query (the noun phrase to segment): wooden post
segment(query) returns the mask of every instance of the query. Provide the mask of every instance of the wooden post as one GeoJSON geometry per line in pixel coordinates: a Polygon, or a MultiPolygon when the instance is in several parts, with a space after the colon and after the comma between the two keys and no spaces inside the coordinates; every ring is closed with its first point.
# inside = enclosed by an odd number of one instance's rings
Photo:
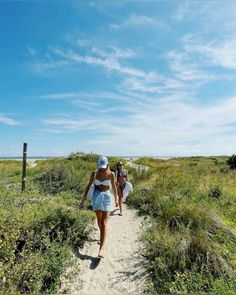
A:
{"type": "Polygon", "coordinates": [[[23,192],[25,188],[26,180],[26,167],[27,151],[27,143],[23,143],[23,155],[22,170],[22,179],[21,192],[23,192]]]}

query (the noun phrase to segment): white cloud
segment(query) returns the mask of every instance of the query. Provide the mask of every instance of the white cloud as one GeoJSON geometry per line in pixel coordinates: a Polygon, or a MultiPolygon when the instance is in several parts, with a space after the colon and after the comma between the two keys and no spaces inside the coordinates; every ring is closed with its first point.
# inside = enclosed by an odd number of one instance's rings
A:
{"type": "Polygon", "coordinates": [[[194,55],[198,57],[198,61],[201,61],[201,64],[207,66],[219,66],[230,69],[236,69],[236,53],[234,49],[236,45],[236,35],[234,31],[234,34],[229,37],[225,37],[220,39],[214,39],[210,41],[204,41],[197,37],[192,34],[190,35],[186,35],[182,38],[182,42],[184,50],[184,54],[190,57],[194,55]]]}
{"type": "Polygon", "coordinates": [[[228,0],[226,5],[222,5],[222,1],[208,1],[196,9],[197,8],[193,6],[189,14],[199,23],[205,33],[213,32],[216,37],[220,38],[224,38],[229,35],[235,34],[236,26],[236,17],[235,19],[236,11],[236,2],[233,0],[228,0]]]}
{"type": "Polygon", "coordinates": [[[56,117],[48,119],[44,119],[42,122],[50,126],[59,126],[60,128],[72,130],[78,130],[86,128],[86,129],[93,124],[93,120],[89,120],[84,118],[79,119],[73,118],[64,117],[60,116],[62,117],[56,117]]]}
{"type": "Polygon", "coordinates": [[[115,46],[111,46],[103,48],[93,46],[92,48],[92,52],[96,53],[101,57],[108,57],[112,59],[117,59],[121,58],[125,59],[133,57],[137,54],[132,50],[128,48],[129,49],[118,48],[115,46]]]}
{"type": "Polygon", "coordinates": [[[185,35],[181,40],[183,49],[178,52],[179,58],[175,57],[175,63],[173,63],[172,69],[178,71],[183,74],[183,78],[188,79],[188,77],[195,79],[202,75],[206,80],[214,78],[213,70],[207,71],[208,68],[214,66],[219,66],[225,69],[234,70],[236,69],[236,55],[235,51],[236,41],[236,20],[235,16],[236,12],[236,2],[228,0],[227,5],[222,5],[222,3],[218,1],[209,1],[205,3],[193,2],[184,1],[184,2],[180,4],[175,15],[175,18],[183,21],[193,26],[192,34],[185,35]],[[195,60],[195,64],[191,63],[195,60]],[[190,63],[192,65],[186,65],[190,63]]]}
{"type": "MultiPolygon", "coordinates": [[[[179,52],[175,51],[169,52],[166,56],[169,63],[170,69],[172,70],[172,74],[177,77],[180,81],[186,82],[193,81],[195,85],[195,86],[199,87],[199,85],[206,83],[216,78],[216,75],[206,69],[204,61],[198,60],[198,58],[192,55],[193,51],[190,52],[188,46],[188,51],[183,51],[179,52]]],[[[192,84],[191,87],[193,86],[192,84]]]]}
{"type": "Polygon", "coordinates": [[[83,47],[88,47],[86,46],[90,45],[90,40],[86,39],[84,39],[78,38],[76,43],[80,46],[83,47]]]}
{"type": "Polygon", "coordinates": [[[0,113],[0,123],[1,123],[11,126],[19,125],[20,123],[17,121],[13,119],[8,117],[9,116],[1,115],[0,113]]]}
{"type": "Polygon", "coordinates": [[[227,69],[236,69],[236,55],[235,51],[236,41],[236,17],[235,19],[236,11],[236,2],[228,0],[226,5],[222,5],[222,3],[218,1],[209,1],[202,4],[199,8],[199,2],[185,2],[179,6],[178,12],[180,16],[184,16],[183,18],[186,22],[185,15],[189,22],[191,18],[192,23],[198,25],[198,31],[194,34],[185,35],[183,39],[182,38],[185,53],[191,54],[200,55],[202,64],[217,66],[220,66],[227,69]]]}
{"type": "MultiPolygon", "coordinates": [[[[126,105],[126,112],[130,111],[129,110],[129,105],[131,110],[133,102],[137,104],[140,102],[137,101],[139,98],[128,93],[116,92],[94,91],[92,92],[79,92],[57,93],[53,93],[42,95],[38,97],[39,99],[54,100],[63,100],[71,104],[75,112],[85,112],[86,114],[95,118],[99,116],[103,116],[105,114],[109,115],[112,117],[117,113],[123,110],[121,106],[126,105]]],[[[64,116],[57,116],[61,118],[64,116]]],[[[75,127],[77,123],[77,119],[75,125],[75,127]]]]}
{"type": "Polygon", "coordinates": [[[158,25],[156,26],[164,25],[160,21],[154,18],[144,15],[132,14],[125,22],[125,24],[130,25],[158,25]]]}
{"type": "Polygon", "coordinates": [[[57,99],[55,100],[61,99],[74,98],[78,96],[78,93],[70,92],[66,92],[68,93],[52,93],[39,96],[40,99],[57,99]]]}
{"type": "Polygon", "coordinates": [[[47,60],[43,61],[37,61],[29,63],[28,65],[33,71],[37,73],[41,73],[50,70],[57,69],[59,67],[65,67],[63,66],[68,65],[68,61],[66,60],[59,60],[55,61],[51,60],[47,60]]]}
{"type": "Polygon", "coordinates": [[[218,42],[215,44],[206,44],[198,47],[198,48],[194,47],[191,49],[207,56],[213,65],[217,65],[226,68],[232,69],[236,69],[236,50],[235,52],[236,44],[236,35],[232,37],[231,36],[230,40],[225,40],[218,42]]]}
{"type": "MultiPolygon", "coordinates": [[[[64,115],[56,116],[52,118],[47,119],[43,119],[42,122],[45,125],[49,126],[49,130],[53,130],[54,129],[50,127],[58,127],[60,131],[69,132],[86,131],[86,132],[91,131],[99,133],[101,132],[103,133],[108,131],[108,126],[111,125],[114,118],[110,117],[102,117],[101,114],[99,116],[95,117],[95,116],[91,114],[90,116],[80,115],[76,116],[64,115]]],[[[96,113],[96,110],[93,111],[96,113]]]]}
{"type": "Polygon", "coordinates": [[[145,15],[139,14],[131,14],[129,17],[120,23],[118,24],[114,23],[110,25],[110,28],[113,29],[129,28],[133,28],[137,26],[149,26],[157,28],[165,29],[169,28],[168,24],[159,19],[145,15]]]}
{"type": "MultiPolygon", "coordinates": [[[[204,33],[213,33],[218,28],[204,30],[207,20],[206,15],[210,14],[211,28],[215,20],[209,10],[215,5],[206,5],[195,12],[193,8],[200,5],[185,2],[176,13],[175,18],[184,21],[191,21],[199,19],[199,33],[184,35],[176,45],[174,51],[165,52],[160,48],[160,58],[150,62],[149,51],[147,50],[147,56],[142,56],[139,65],[146,61],[148,66],[153,67],[147,71],[144,67],[136,66],[135,62],[140,57],[134,49],[103,44],[104,40],[99,42],[88,39],[77,39],[76,46],[72,45],[73,50],[61,49],[54,47],[50,51],[55,55],[53,59],[46,59],[49,65],[42,68],[49,69],[61,66],[60,59],[67,64],[84,64],[99,68],[119,75],[120,81],[112,85],[115,92],[76,92],[44,94],[41,98],[46,99],[64,99],[76,106],[71,115],[56,115],[43,120],[44,128],[50,132],[57,132],[79,134],[83,132],[94,135],[79,143],[88,151],[96,148],[107,154],[125,154],[129,153],[140,155],[145,153],[151,155],[164,154],[206,154],[229,153],[234,152],[232,142],[235,142],[236,116],[235,117],[236,97],[223,97],[211,103],[206,96],[207,104],[203,105],[198,100],[197,94],[201,94],[201,87],[209,82],[220,78],[223,73],[212,70],[212,66],[220,66],[231,70],[236,68],[236,55],[234,49],[236,45],[235,33],[229,34],[223,38],[217,38],[212,34],[215,39],[211,40],[204,33]],[[157,61],[159,59],[163,70],[160,76],[157,61]],[[82,108],[89,111],[87,117],[80,112],[82,108]],[[167,64],[167,72],[163,61],[163,56],[167,64]],[[109,100],[109,108],[105,105],[109,100]],[[117,113],[114,117],[113,111],[117,113]]],[[[112,29],[127,28],[169,28],[158,19],[143,15],[132,14],[128,19],[112,25],[112,29]]],[[[226,26],[222,20],[222,27],[226,26]]]]}
{"type": "Polygon", "coordinates": [[[60,100],[64,100],[69,101],[74,104],[79,104],[81,103],[89,105],[87,106],[97,107],[104,103],[104,104],[108,101],[115,102],[119,104],[134,99],[131,95],[117,92],[101,91],[92,91],[90,92],[75,92],[59,93],[55,93],[45,94],[38,97],[39,99],[60,100]]]}
{"type": "Polygon", "coordinates": [[[181,3],[177,10],[176,15],[175,13],[174,18],[178,20],[182,20],[184,19],[186,15],[188,15],[190,7],[189,9],[189,2],[183,2],[185,3],[181,3]]]}
{"type": "Polygon", "coordinates": [[[184,92],[189,94],[189,93],[192,88],[193,87],[183,82],[178,76],[176,77],[171,77],[165,76],[161,76],[155,79],[151,79],[147,77],[143,79],[138,77],[128,77],[124,79],[123,80],[120,84],[120,90],[125,92],[126,93],[133,93],[133,95],[138,96],[142,96],[144,93],[147,97],[148,95],[159,94],[166,95],[181,93],[181,94],[184,92]]]}
{"type": "Polygon", "coordinates": [[[236,97],[229,97],[211,105],[201,106],[188,102],[180,101],[172,99],[168,100],[158,98],[149,100],[148,103],[143,100],[142,104],[129,102],[125,105],[121,105],[116,118],[108,116],[102,115],[98,112],[96,117],[92,114],[86,117],[72,116],[58,116],[45,120],[44,123],[50,128],[56,127],[61,130],[67,133],[76,132],[86,132],[87,136],[86,141],[81,140],[81,145],[87,150],[99,151],[107,154],[120,155],[127,155],[128,152],[132,155],[192,155],[200,154],[204,155],[215,154],[233,153],[233,149],[232,142],[235,142],[236,116],[234,111],[236,108],[236,97]],[[125,118],[122,117],[122,112],[128,108],[129,112],[125,118]]]}
{"type": "Polygon", "coordinates": [[[66,59],[70,61],[75,61],[79,63],[84,63],[95,66],[101,66],[105,68],[106,70],[110,71],[114,71],[120,74],[123,74],[131,76],[141,77],[146,78],[144,77],[149,77],[151,78],[157,75],[155,72],[146,72],[133,67],[123,66],[120,63],[117,59],[113,57],[111,59],[110,57],[104,58],[88,55],[82,55],[75,52],[71,50],[65,52],[59,49],[54,49],[54,52],[66,59]]]}

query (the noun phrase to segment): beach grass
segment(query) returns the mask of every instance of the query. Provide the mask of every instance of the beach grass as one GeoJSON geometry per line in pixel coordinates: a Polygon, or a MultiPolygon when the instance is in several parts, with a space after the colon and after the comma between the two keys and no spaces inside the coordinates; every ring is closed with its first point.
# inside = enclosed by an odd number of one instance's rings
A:
{"type": "MultiPolygon", "coordinates": [[[[148,262],[148,279],[146,283],[149,292],[155,294],[186,294],[190,293],[225,294],[236,294],[235,274],[236,258],[235,254],[236,242],[236,171],[227,165],[227,157],[221,157],[197,157],[161,159],[139,158],[136,162],[141,168],[128,167],[129,177],[134,186],[134,190],[127,198],[128,205],[137,209],[140,214],[146,216],[146,227],[142,236],[145,256],[148,262]]],[[[1,263],[0,271],[1,293],[54,293],[59,290],[61,273],[73,262],[73,251],[85,243],[93,232],[94,215],[87,202],[85,210],[79,210],[79,201],[90,174],[95,169],[96,155],[74,153],[65,158],[38,160],[36,166],[27,166],[27,175],[26,190],[20,194],[21,172],[21,161],[0,161],[0,231],[1,247],[0,251],[1,263]]],[[[110,168],[114,170],[117,161],[126,159],[109,157],[110,168]]]]}
{"type": "Polygon", "coordinates": [[[0,197],[1,206],[0,211],[0,234],[1,244],[0,255],[1,259],[0,276],[1,285],[0,290],[3,294],[12,293],[16,294],[29,293],[54,293],[58,290],[60,283],[60,277],[63,271],[71,262],[73,251],[83,244],[91,236],[94,216],[90,210],[79,210],[79,199],[88,174],[92,165],[87,160],[79,159],[75,160],[67,159],[38,160],[38,165],[32,168],[27,168],[27,180],[25,192],[20,193],[21,171],[21,163],[17,161],[0,161],[1,170],[0,197]]]}
{"type": "Polygon", "coordinates": [[[235,276],[236,264],[235,256],[236,242],[236,171],[230,169],[227,165],[227,157],[191,157],[187,158],[176,158],[165,160],[146,158],[137,159],[136,163],[150,167],[151,176],[136,182],[135,190],[127,199],[128,204],[138,209],[139,213],[149,217],[147,229],[143,234],[142,240],[144,244],[146,256],[149,262],[149,279],[147,285],[150,292],[156,294],[177,294],[200,293],[223,294],[236,294],[236,288],[235,276]]]}

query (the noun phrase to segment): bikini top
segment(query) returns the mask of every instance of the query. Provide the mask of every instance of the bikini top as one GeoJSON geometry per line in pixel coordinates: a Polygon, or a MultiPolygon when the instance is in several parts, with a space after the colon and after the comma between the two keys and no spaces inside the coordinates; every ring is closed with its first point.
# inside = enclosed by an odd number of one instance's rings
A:
{"type": "Polygon", "coordinates": [[[116,177],[126,177],[127,175],[127,171],[126,170],[122,170],[120,171],[116,170],[115,173],[116,177]]]}
{"type": "Polygon", "coordinates": [[[109,179],[101,181],[103,180],[101,180],[95,179],[94,181],[95,185],[99,185],[110,186],[111,184],[111,180],[109,179]]]}

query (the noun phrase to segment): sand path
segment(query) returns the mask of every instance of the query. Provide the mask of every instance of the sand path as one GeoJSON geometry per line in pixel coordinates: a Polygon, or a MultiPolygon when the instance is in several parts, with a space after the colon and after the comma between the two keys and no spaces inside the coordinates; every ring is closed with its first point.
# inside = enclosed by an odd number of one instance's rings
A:
{"type": "Polygon", "coordinates": [[[105,258],[101,259],[97,258],[99,245],[97,243],[98,235],[98,231],[95,232],[94,237],[94,241],[85,245],[83,249],[80,249],[76,255],[78,257],[80,266],[78,272],[68,286],[66,286],[67,290],[70,294],[128,294],[143,294],[145,277],[145,263],[144,259],[141,255],[141,244],[138,239],[141,232],[142,218],[136,215],[136,211],[129,209],[124,203],[123,216],[118,215],[119,211],[117,210],[112,212],[107,225],[107,239],[105,247],[105,258]]]}

